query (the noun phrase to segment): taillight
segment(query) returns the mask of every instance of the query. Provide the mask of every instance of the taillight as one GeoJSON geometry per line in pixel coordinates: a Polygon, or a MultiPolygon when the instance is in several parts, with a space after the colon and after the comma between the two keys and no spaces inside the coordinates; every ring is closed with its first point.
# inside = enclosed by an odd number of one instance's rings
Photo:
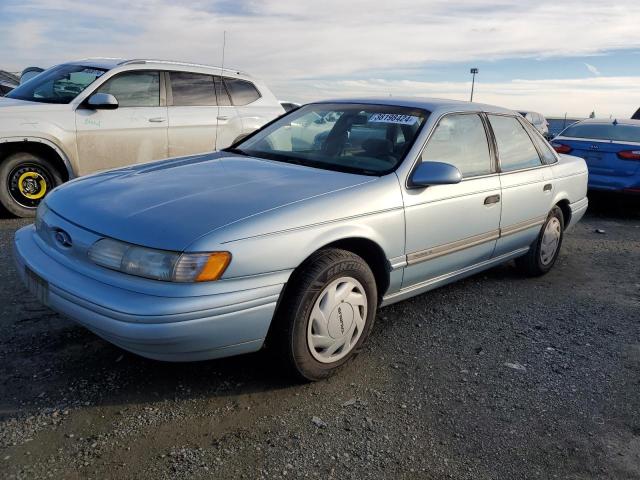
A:
{"type": "Polygon", "coordinates": [[[617,154],[619,158],[626,160],[640,160],[640,150],[628,150],[626,151],[621,151],[617,154]]]}
{"type": "Polygon", "coordinates": [[[557,153],[563,154],[567,154],[571,152],[572,148],[567,145],[559,143],[553,142],[551,145],[557,153]]]}

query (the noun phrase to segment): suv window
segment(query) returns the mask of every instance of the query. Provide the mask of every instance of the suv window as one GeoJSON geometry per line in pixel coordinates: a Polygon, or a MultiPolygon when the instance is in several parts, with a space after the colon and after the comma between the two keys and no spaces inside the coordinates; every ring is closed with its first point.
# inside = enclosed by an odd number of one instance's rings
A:
{"type": "Polygon", "coordinates": [[[218,105],[223,106],[231,106],[231,100],[227,91],[226,87],[225,87],[221,77],[217,76],[214,77],[215,83],[215,88],[218,105]]]}
{"type": "Polygon", "coordinates": [[[155,71],[136,71],[119,74],[106,81],[96,92],[111,94],[117,99],[120,107],[152,107],[159,106],[160,98],[160,88],[159,73],[155,71]]]}
{"type": "Polygon", "coordinates": [[[438,161],[452,164],[458,168],[464,177],[469,177],[493,173],[493,167],[485,130],[481,118],[476,114],[452,114],[444,117],[440,121],[428,142],[422,154],[422,161],[438,161]]]}
{"type": "Polygon", "coordinates": [[[171,88],[173,100],[172,106],[208,106],[217,105],[213,76],[209,75],[185,72],[170,72],[171,88]]]}
{"type": "Polygon", "coordinates": [[[541,162],[539,155],[530,138],[524,129],[523,125],[514,117],[493,115],[488,115],[496,139],[499,159],[502,171],[509,171],[540,166],[541,162]]]}
{"type": "Polygon", "coordinates": [[[254,84],[244,80],[236,79],[225,77],[224,82],[231,96],[233,104],[239,106],[247,105],[259,99],[261,96],[254,84]]]}

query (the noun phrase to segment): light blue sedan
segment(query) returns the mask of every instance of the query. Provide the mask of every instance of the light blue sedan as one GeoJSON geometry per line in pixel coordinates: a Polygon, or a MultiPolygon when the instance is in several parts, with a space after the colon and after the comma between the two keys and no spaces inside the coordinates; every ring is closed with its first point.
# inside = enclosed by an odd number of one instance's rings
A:
{"type": "Polygon", "coordinates": [[[358,352],[371,330],[377,309],[513,259],[526,274],[539,275],[549,272],[557,258],[565,231],[579,221],[587,207],[587,167],[581,158],[556,154],[542,136],[515,111],[467,102],[390,98],[328,101],[306,105],[278,119],[225,151],[140,165],[81,178],[56,188],[39,207],[35,224],[19,230],[14,241],[18,272],[31,291],[45,304],[120,347],[148,358],[172,361],[202,360],[258,351],[266,344],[283,358],[294,373],[309,380],[326,378],[358,352]]]}

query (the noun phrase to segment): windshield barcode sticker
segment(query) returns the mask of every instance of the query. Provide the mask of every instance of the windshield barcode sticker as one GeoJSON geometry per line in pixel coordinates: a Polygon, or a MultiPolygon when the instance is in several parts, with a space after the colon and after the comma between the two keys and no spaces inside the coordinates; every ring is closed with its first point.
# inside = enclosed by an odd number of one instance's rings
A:
{"type": "Polygon", "coordinates": [[[376,113],[371,116],[368,123],[390,123],[406,125],[413,125],[418,121],[418,117],[409,115],[397,114],[380,113],[376,113]]]}

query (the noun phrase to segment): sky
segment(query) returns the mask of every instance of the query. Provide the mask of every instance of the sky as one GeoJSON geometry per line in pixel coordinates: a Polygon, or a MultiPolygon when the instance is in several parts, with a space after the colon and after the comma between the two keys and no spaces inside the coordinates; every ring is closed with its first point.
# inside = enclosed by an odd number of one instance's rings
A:
{"type": "Polygon", "coordinates": [[[265,0],[261,1],[243,0],[104,0],[99,2],[71,0],[0,0],[0,68],[15,72],[32,65],[47,67],[70,60],[89,57],[158,58],[221,65],[223,34],[226,30],[225,66],[238,68],[264,80],[280,99],[303,102],[326,98],[354,96],[424,96],[468,100],[471,84],[470,67],[479,67],[474,97],[476,101],[517,109],[539,111],[548,116],[588,116],[593,110],[598,117],[629,117],[640,105],[640,0],[470,0],[464,1],[430,0],[265,0]]]}

